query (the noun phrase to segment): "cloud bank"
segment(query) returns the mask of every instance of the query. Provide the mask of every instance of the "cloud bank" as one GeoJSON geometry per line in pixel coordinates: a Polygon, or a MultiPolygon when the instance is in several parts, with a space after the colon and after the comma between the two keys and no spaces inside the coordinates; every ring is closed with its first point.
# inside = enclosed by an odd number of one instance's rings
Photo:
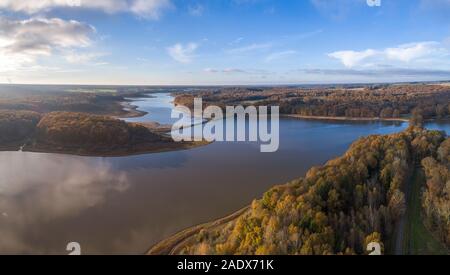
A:
{"type": "Polygon", "coordinates": [[[0,10],[7,10],[15,12],[20,12],[30,14],[34,14],[46,12],[59,8],[73,8],[99,10],[108,13],[129,12],[144,18],[155,19],[159,19],[163,11],[172,8],[174,4],[169,0],[92,0],[88,1],[84,0],[0,0],[0,10]]]}
{"type": "Polygon", "coordinates": [[[408,65],[412,66],[417,65],[423,65],[437,63],[444,58],[448,58],[450,55],[450,51],[441,43],[432,41],[430,42],[421,42],[405,44],[395,47],[387,48],[379,50],[372,49],[368,49],[361,51],[357,51],[349,50],[332,52],[327,56],[339,60],[346,68],[365,67],[380,67],[404,65],[408,65]]]}
{"type": "Polygon", "coordinates": [[[93,26],[72,20],[68,21],[56,18],[49,19],[41,18],[34,18],[26,20],[13,20],[0,17],[0,64],[2,64],[0,71],[12,71],[27,67],[34,65],[37,58],[41,56],[51,56],[54,52],[68,49],[88,47],[91,43],[91,35],[96,32],[93,26]]]}

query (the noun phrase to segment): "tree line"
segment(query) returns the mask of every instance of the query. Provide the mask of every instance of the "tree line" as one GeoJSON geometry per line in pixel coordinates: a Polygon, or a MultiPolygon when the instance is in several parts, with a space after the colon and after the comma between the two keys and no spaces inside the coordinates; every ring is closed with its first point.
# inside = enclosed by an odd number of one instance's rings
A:
{"type": "Polygon", "coordinates": [[[409,118],[414,111],[420,113],[424,119],[435,118],[447,118],[450,114],[450,87],[442,85],[431,85],[421,84],[419,85],[399,85],[365,86],[357,88],[341,88],[337,87],[327,88],[305,88],[273,87],[257,89],[247,88],[219,88],[208,90],[202,90],[192,93],[178,93],[175,102],[192,108],[193,97],[201,97],[206,105],[215,105],[223,107],[229,105],[244,105],[267,106],[278,105],[282,114],[293,114],[307,116],[364,118],[409,118]]]}

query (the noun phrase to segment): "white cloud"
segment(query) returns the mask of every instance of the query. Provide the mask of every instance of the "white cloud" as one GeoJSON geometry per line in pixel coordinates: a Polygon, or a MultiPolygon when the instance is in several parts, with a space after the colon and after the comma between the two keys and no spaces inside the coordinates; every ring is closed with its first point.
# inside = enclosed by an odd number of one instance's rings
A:
{"type": "Polygon", "coordinates": [[[415,65],[427,63],[433,64],[434,63],[440,63],[441,59],[449,56],[450,52],[442,43],[436,42],[420,42],[416,43],[410,43],[379,50],[369,49],[362,51],[354,51],[350,50],[344,51],[339,51],[328,54],[328,56],[339,60],[345,67],[350,68],[359,67],[382,66],[415,65]]]}
{"type": "Polygon", "coordinates": [[[270,62],[281,59],[285,58],[292,55],[296,54],[297,52],[293,50],[287,50],[289,51],[285,51],[277,52],[273,53],[267,56],[265,59],[266,62],[270,62]]]}
{"type": "Polygon", "coordinates": [[[409,62],[416,59],[425,57],[429,56],[433,56],[444,50],[440,47],[440,43],[434,42],[422,42],[420,43],[414,43],[402,45],[394,48],[389,48],[384,51],[387,58],[393,60],[397,60],[405,62],[409,62]]]}
{"type": "Polygon", "coordinates": [[[168,48],[167,49],[169,55],[176,61],[182,63],[191,63],[195,52],[198,47],[199,46],[195,43],[189,43],[185,45],[180,43],[178,43],[168,48]]]}
{"type": "Polygon", "coordinates": [[[370,57],[372,57],[378,54],[377,51],[370,49],[363,51],[341,51],[330,53],[329,56],[340,60],[344,65],[345,66],[350,68],[359,65],[370,57]]]}
{"type": "Polygon", "coordinates": [[[49,19],[35,18],[27,20],[11,20],[0,17],[0,71],[13,71],[25,66],[30,66],[35,65],[37,58],[43,56],[50,56],[56,51],[67,49],[85,47],[89,46],[91,42],[90,36],[96,31],[92,26],[72,20],[68,21],[56,18],[49,19]]]}
{"type": "Polygon", "coordinates": [[[381,68],[377,69],[367,69],[363,70],[349,69],[304,69],[299,71],[308,74],[320,75],[335,76],[353,76],[374,77],[372,78],[381,77],[432,77],[437,78],[442,77],[446,78],[450,77],[450,70],[444,70],[422,69],[398,68],[381,68]]]}
{"type": "Polygon", "coordinates": [[[163,11],[173,6],[170,0],[97,0],[93,1],[83,0],[0,0],[0,10],[2,9],[17,12],[23,12],[29,14],[34,14],[51,10],[57,8],[77,8],[99,10],[109,13],[126,12],[130,12],[145,18],[158,19],[163,11]]]}
{"type": "Polygon", "coordinates": [[[172,4],[170,0],[133,0],[135,1],[131,1],[130,10],[134,13],[140,16],[145,18],[158,19],[160,18],[162,11],[163,11],[172,7],[172,4]]]}
{"type": "Polygon", "coordinates": [[[262,43],[256,44],[257,43],[249,45],[243,47],[235,48],[228,50],[228,53],[235,54],[240,53],[244,53],[259,50],[263,50],[268,49],[272,47],[272,44],[270,43],[262,43]]]}

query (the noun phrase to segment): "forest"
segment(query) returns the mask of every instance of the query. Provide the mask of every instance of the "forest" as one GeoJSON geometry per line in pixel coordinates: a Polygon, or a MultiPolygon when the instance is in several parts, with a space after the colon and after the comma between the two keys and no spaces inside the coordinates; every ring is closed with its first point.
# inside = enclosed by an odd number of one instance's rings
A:
{"type": "Polygon", "coordinates": [[[126,116],[127,112],[123,110],[122,102],[126,101],[126,98],[142,96],[149,92],[147,89],[142,88],[124,87],[120,88],[106,87],[86,87],[86,91],[70,90],[71,87],[61,86],[33,86],[21,85],[17,86],[12,85],[0,87],[0,110],[21,111],[31,111],[39,113],[47,113],[56,111],[79,112],[102,115],[122,116],[126,116]]]}
{"type": "Polygon", "coordinates": [[[264,105],[270,106],[275,105],[280,106],[280,113],[292,115],[330,117],[367,118],[409,118],[413,112],[420,113],[424,119],[437,118],[435,119],[447,118],[450,114],[450,86],[436,84],[395,84],[390,85],[367,85],[359,87],[320,87],[302,88],[288,87],[248,88],[221,88],[202,90],[192,93],[177,93],[175,103],[192,108],[193,97],[202,97],[205,105],[229,106],[242,105],[246,106],[251,105],[259,106],[264,105]]]}
{"type": "Polygon", "coordinates": [[[422,165],[425,171],[427,179],[424,192],[422,196],[422,201],[425,218],[425,223],[428,228],[438,236],[440,240],[450,247],[450,139],[446,139],[439,147],[436,154],[422,160],[422,165]]]}
{"type": "Polygon", "coordinates": [[[115,148],[113,147],[127,146],[141,143],[154,142],[162,140],[160,136],[149,131],[146,127],[136,124],[128,123],[124,121],[104,116],[98,116],[81,113],[59,112],[52,112],[44,116],[37,125],[36,132],[36,140],[41,143],[57,145],[68,145],[76,147],[115,148]]]}
{"type": "Polygon", "coordinates": [[[34,132],[37,124],[41,120],[41,115],[38,113],[30,111],[16,111],[0,110],[0,148],[18,149],[34,132]]]}
{"type": "Polygon", "coordinates": [[[322,166],[312,168],[305,177],[271,189],[259,199],[253,201],[250,208],[236,219],[219,226],[203,229],[185,242],[178,252],[182,254],[246,254],[255,255],[280,254],[303,255],[354,254],[367,254],[366,248],[368,243],[375,241],[381,243],[383,252],[389,254],[394,248],[394,238],[397,224],[405,212],[406,206],[405,190],[407,189],[412,171],[421,160],[428,177],[427,188],[423,195],[423,211],[430,229],[448,243],[449,229],[449,197],[448,166],[450,141],[443,132],[426,130],[422,128],[412,126],[407,130],[398,134],[386,135],[374,135],[357,140],[342,157],[332,160],[322,166]]]}
{"type": "Polygon", "coordinates": [[[118,156],[174,150],[185,149],[205,144],[201,142],[175,142],[170,138],[153,131],[152,127],[142,124],[130,123],[107,116],[95,115],[85,113],[63,112],[52,112],[44,114],[28,111],[0,111],[0,150],[16,151],[20,149],[24,151],[71,154],[93,156],[118,156]]]}

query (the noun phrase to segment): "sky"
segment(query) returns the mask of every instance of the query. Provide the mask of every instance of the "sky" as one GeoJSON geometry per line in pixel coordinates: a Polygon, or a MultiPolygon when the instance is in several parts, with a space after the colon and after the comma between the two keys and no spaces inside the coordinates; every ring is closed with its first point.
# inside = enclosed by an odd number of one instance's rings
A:
{"type": "Polygon", "coordinates": [[[0,83],[47,84],[164,85],[250,85],[385,82],[450,80],[450,0],[72,0],[0,0],[0,83]]]}

